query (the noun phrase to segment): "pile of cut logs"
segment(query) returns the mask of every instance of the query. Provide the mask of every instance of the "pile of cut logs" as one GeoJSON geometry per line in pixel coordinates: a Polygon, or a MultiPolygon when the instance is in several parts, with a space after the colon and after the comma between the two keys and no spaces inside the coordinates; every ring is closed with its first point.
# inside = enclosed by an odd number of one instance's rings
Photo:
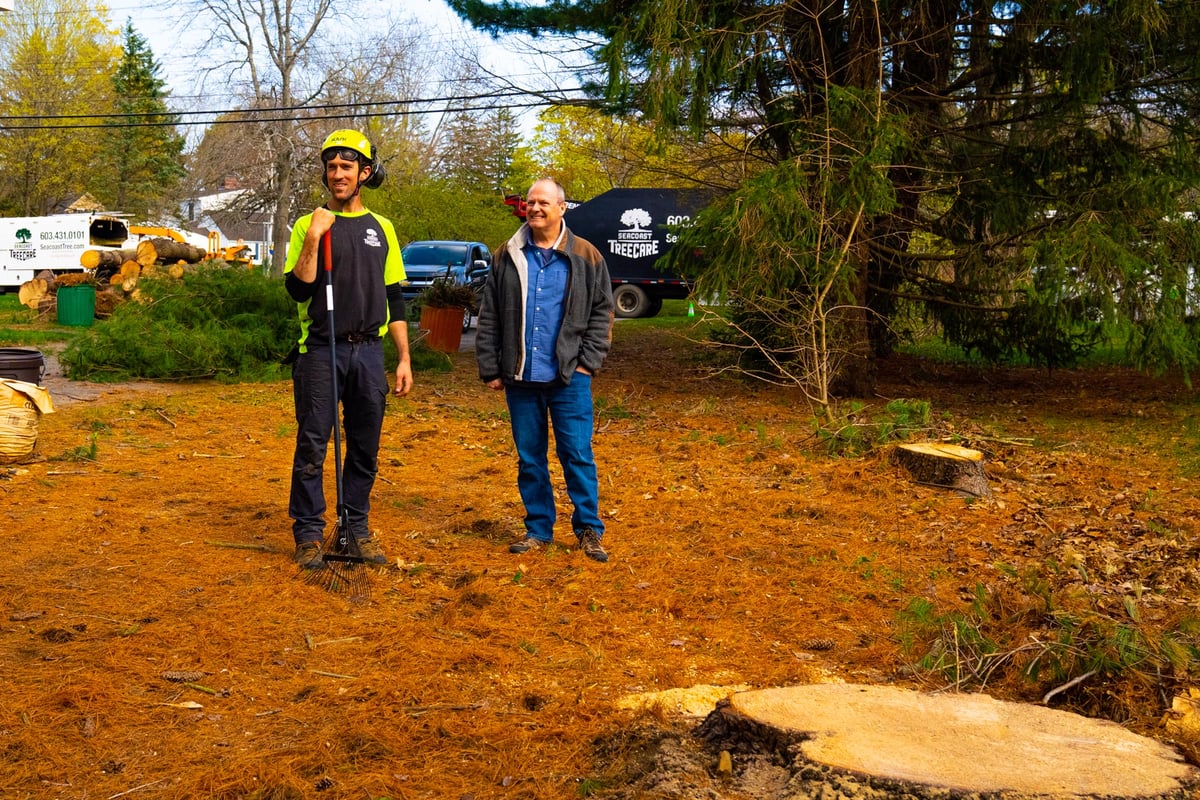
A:
{"type": "Polygon", "coordinates": [[[88,283],[96,284],[97,291],[95,316],[100,319],[109,317],[115,307],[126,300],[137,300],[140,295],[138,284],[140,277],[152,275],[161,270],[176,278],[182,277],[186,267],[203,261],[208,255],[204,249],[167,238],[148,238],[139,242],[135,250],[87,250],[80,256],[80,263],[88,272],[61,274],[57,275],[47,270],[42,271],[32,280],[21,285],[18,296],[23,305],[37,310],[40,315],[54,314],[57,308],[56,292],[58,287],[88,283]]]}
{"type": "Polygon", "coordinates": [[[82,266],[95,272],[97,280],[106,280],[119,273],[123,276],[122,282],[140,273],[142,269],[156,265],[170,265],[178,268],[175,278],[181,275],[184,265],[197,263],[205,258],[207,254],[205,250],[191,245],[166,238],[148,238],[138,243],[136,250],[86,250],[80,258],[82,266]]]}

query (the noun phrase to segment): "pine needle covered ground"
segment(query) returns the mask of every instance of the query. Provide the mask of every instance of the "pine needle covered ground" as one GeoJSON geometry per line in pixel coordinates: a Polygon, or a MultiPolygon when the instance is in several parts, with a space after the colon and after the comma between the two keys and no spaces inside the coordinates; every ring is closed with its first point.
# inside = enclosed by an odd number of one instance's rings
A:
{"type": "Polygon", "coordinates": [[[514,458],[502,397],[479,385],[470,353],[457,354],[451,373],[421,374],[411,398],[390,401],[372,520],[395,564],[374,576],[372,602],[358,605],[297,578],[286,510],[293,427],[289,384],[116,386],[87,401],[60,394],[58,411],[41,419],[37,461],[0,468],[0,501],[9,531],[8,566],[0,575],[0,668],[7,696],[0,706],[0,795],[15,798],[560,798],[572,796],[739,796],[716,778],[716,759],[666,775],[663,739],[685,740],[690,725],[665,701],[637,710],[639,694],[697,686],[777,686],[822,680],[983,689],[1003,698],[1034,700],[1093,668],[1094,675],[1053,696],[1052,705],[1110,718],[1159,739],[1170,698],[1196,681],[1192,654],[1200,563],[1196,396],[1176,380],[1153,380],[1125,372],[964,371],[903,358],[889,364],[877,402],[915,397],[931,402],[936,431],[987,453],[994,497],[973,501],[910,481],[880,447],[854,459],[825,455],[799,393],[705,376],[693,346],[662,331],[619,325],[609,368],[599,379],[597,449],[610,562],[595,564],[568,545],[522,557],[505,547],[521,531],[514,458]]]}

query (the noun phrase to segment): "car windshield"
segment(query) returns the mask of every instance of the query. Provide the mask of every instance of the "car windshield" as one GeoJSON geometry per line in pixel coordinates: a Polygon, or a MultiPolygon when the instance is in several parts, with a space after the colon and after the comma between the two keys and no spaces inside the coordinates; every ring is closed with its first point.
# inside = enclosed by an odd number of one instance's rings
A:
{"type": "Polygon", "coordinates": [[[403,261],[414,264],[462,265],[466,258],[466,247],[461,245],[439,244],[411,244],[403,249],[402,254],[403,261]]]}

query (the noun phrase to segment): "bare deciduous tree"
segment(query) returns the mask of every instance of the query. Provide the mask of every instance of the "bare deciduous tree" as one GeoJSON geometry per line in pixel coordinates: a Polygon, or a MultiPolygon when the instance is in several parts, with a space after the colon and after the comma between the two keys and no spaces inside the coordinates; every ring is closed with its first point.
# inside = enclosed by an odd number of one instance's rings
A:
{"type": "Polygon", "coordinates": [[[315,97],[321,87],[299,86],[296,79],[301,68],[312,55],[311,49],[333,5],[332,0],[292,0],[284,4],[266,0],[193,0],[200,10],[217,21],[214,36],[215,43],[226,45],[227,59],[209,69],[245,76],[251,107],[259,110],[261,140],[258,144],[271,166],[270,179],[263,195],[274,200],[271,267],[274,274],[281,274],[288,235],[288,225],[294,212],[290,202],[296,177],[298,148],[297,130],[299,126],[290,109],[315,97]]]}

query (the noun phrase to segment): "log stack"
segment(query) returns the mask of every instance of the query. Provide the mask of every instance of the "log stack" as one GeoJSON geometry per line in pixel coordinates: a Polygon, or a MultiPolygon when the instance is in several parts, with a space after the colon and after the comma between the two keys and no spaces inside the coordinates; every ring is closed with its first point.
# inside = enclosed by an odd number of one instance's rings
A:
{"type": "Polygon", "coordinates": [[[97,317],[106,318],[118,304],[127,299],[139,299],[138,283],[141,277],[153,275],[161,266],[175,279],[182,277],[185,267],[201,262],[209,255],[204,249],[165,237],[156,237],[140,240],[135,250],[88,250],[81,257],[81,265],[95,271],[98,288],[97,305],[97,317]]]}
{"type": "MultiPolygon", "coordinates": [[[[20,302],[42,314],[54,313],[56,309],[56,291],[58,286],[92,282],[97,285],[96,318],[108,318],[116,306],[128,299],[137,299],[139,295],[138,284],[141,277],[152,274],[161,267],[176,279],[181,278],[186,267],[204,260],[209,256],[205,249],[164,237],[155,237],[141,240],[135,249],[89,249],[80,254],[80,264],[89,272],[58,274],[45,270],[19,288],[20,302]]],[[[228,248],[240,256],[240,251],[249,249],[243,245],[237,248],[228,248]]]]}
{"type": "Polygon", "coordinates": [[[204,249],[166,238],[152,238],[141,241],[137,247],[137,262],[143,266],[156,263],[167,264],[176,264],[181,261],[190,264],[197,263],[205,259],[207,253],[204,249]]]}

